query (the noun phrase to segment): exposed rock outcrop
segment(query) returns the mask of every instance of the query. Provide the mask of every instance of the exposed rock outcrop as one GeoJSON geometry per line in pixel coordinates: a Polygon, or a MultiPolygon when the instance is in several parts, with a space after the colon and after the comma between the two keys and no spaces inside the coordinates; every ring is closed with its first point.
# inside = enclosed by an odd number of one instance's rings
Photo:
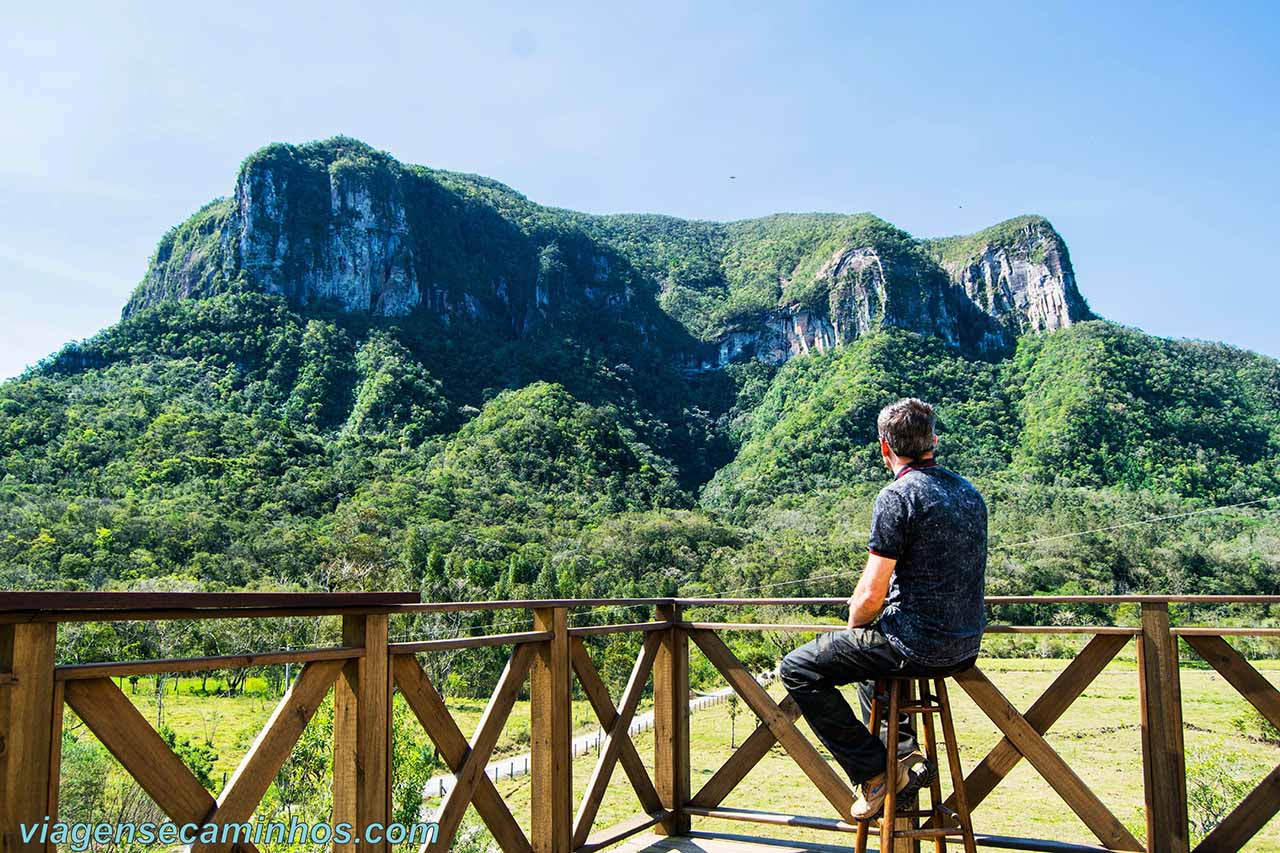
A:
{"type": "Polygon", "coordinates": [[[251,162],[241,171],[235,191],[235,211],[223,238],[232,241],[234,268],[268,292],[283,295],[301,305],[328,299],[349,311],[397,317],[411,312],[421,301],[404,202],[397,181],[348,161],[337,160],[327,168],[327,182],[266,162],[251,162]]]}
{"type": "Polygon", "coordinates": [[[930,241],[939,263],[975,304],[1014,334],[1053,330],[1094,317],[1078,290],[1066,245],[1047,220],[1039,217],[1023,217],[1003,223],[970,236],[930,241]]]}

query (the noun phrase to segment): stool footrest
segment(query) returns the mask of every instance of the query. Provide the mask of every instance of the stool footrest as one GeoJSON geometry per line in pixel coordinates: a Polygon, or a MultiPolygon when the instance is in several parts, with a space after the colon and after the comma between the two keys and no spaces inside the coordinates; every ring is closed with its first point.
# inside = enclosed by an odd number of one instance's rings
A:
{"type": "Polygon", "coordinates": [[[941,828],[937,829],[899,829],[894,832],[894,836],[898,838],[942,838],[956,836],[962,836],[966,830],[959,828],[941,828]]]}
{"type": "MultiPolygon", "coordinates": [[[[899,839],[917,844],[922,839],[932,839],[939,850],[945,848],[947,838],[961,841],[965,853],[978,853],[964,786],[964,775],[959,755],[945,677],[894,676],[876,679],[869,730],[877,734],[888,724],[887,743],[893,744],[908,717],[917,717],[920,731],[916,732],[919,748],[935,770],[927,784],[919,785],[919,794],[928,794],[930,807],[926,809],[914,797],[907,799],[890,792],[881,815],[868,821],[855,821],[856,830],[855,853],[867,853],[868,834],[880,836],[882,849],[898,849],[894,844],[899,839]],[[954,787],[955,810],[943,804],[938,751],[943,742],[946,746],[947,768],[954,787]]],[[[885,773],[891,777],[896,770],[897,750],[889,749],[885,773]]]]}

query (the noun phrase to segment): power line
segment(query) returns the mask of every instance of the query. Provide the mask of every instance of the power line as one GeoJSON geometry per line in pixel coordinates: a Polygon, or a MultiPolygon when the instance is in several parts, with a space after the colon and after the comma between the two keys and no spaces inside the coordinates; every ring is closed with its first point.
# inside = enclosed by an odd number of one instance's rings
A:
{"type": "MultiPolygon", "coordinates": [[[[1105,532],[1246,507],[1280,500],[1280,494],[1263,498],[1179,513],[1169,514],[1099,527],[995,546],[988,552],[1024,547],[1051,541],[1084,536],[1094,533],[1105,532]]],[[[709,595],[708,598],[725,598],[745,593],[828,580],[845,579],[861,574],[862,569],[852,569],[828,574],[748,586],[709,595]]],[[[480,629],[487,630],[514,627],[524,623],[525,619],[488,626],[480,625],[470,627],[467,631],[480,629]]],[[[633,607],[633,605],[614,605],[595,609],[593,613],[598,614],[633,607]]],[[[462,632],[452,636],[466,636],[462,632]]],[[[442,632],[437,630],[432,636],[442,632]]]]}
{"type": "Polygon", "coordinates": [[[1239,508],[1277,500],[1280,495],[1227,505],[1205,508],[1197,510],[1160,516],[1115,524],[1097,528],[1060,534],[998,546],[991,550],[997,550],[1021,547],[1050,541],[1083,536],[1093,533],[1102,532],[1154,523],[1239,508]]]}
{"type": "MultiPolygon", "coordinates": [[[[1280,495],[1274,495],[1265,498],[1185,512],[1159,516],[1084,530],[1027,540],[989,548],[989,552],[1023,547],[1050,541],[1083,536],[1096,533],[1218,512],[1280,500],[1280,495]]],[[[862,569],[853,569],[835,573],[745,587],[708,596],[712,598],[728,597],[742,593],[819,581],[852,577],[861,574],[862,569]]]]}

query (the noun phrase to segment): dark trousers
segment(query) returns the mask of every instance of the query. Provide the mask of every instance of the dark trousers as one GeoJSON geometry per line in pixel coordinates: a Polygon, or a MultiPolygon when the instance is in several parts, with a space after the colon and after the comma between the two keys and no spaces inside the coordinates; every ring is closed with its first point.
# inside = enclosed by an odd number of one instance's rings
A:
{"type": "MultiPolygon", "coordinates": [[[[971,667],[972,661],[948,668],[922,667],[905,658],[876,626],[823,634],[788,654],[779,668],[782,682],[819,739],[856,785],[883,773],[886,765],[887,721],[882,722],[878,736],[873,736],[868,729],[875,679],[883,676],[928,677],[947,675],[971,667]],[[862,721],[858,719],[838,687],[857,682],[862,721]]],[[[916,748],[915,734],[909,715],[901,715],[899,722],[898,755],[904,755],[916,748]]]]}

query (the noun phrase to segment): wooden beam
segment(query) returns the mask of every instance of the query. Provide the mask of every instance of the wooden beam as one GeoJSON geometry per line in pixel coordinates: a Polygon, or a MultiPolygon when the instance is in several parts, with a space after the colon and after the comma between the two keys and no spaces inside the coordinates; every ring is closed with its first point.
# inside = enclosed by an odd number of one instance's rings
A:
{"type": "Polygon", "coordinates": [[[659,823],[669,815],[665,811],[660,810],[652,813],[638,815],[608,828],[592,834],[584,844],[576,848],[574,853],[590,853],[613,845],[645,830],[659,823]]]}
{"type": "MultiPolygon", "coordinates": [[[[846,630],[845,625],[832,623],[754,623],[687,621],[681,624],[687,629],[701,629],[721,631],[811,633],[832,633],[846,630]]],[[[1112,634],[1131,636],[1139,634],[1142,630],[1136,627],[1080,625],[1053,625],[1041,626],[989,624],[984,629],[987,634],[1052,634],[1056,635],[1079,634],[1095,635],[1112,634]]]]}
{"type": "MultiPolygon", "coordinates": [[[[51,822],[57,822],[59,813],[61,754],[65,704],[65,685],[55,681],[54,691],[49,772],[49,788],[47,800],[51,822]]],[[[54,845],[50,844],[47,849],[53,853],[54,845]]]]}
{"type": "Polygon", "coordinates": [[[550,632],[527,631],[520,632],[419,641],[411,641],[390,644],[389,649],[392,654],[413,654],[427,652],[498,646],[547,641],[553,636],[550,632]]]}
{"type": "Polygon", "coordinates": [[[535,853],[570,853],[572,846],[572,778],[570,689],[572,675],[566,607],[534,609],[534,630],[554,632],[554,637],[539,646],[531,672],[531,842],[535,853]]]}
{"type": "Polygon", "coordinates": [[[466,809],[471,802],[480,778],[484,776],[486,766],[516,699],[526,680],[535,650],[525,643],[516,646],[499,680],[482,716],[461,767],[455,774],[455,783],[444,799],[437,821],[438,833],[428,850],[444,853],[449,850],[466,809]]]}
{"type": "MultiPolygon", "coordinates": [[[[761,722],[725,762],[703,785],[690,801],[690,805],[702,808],[714,808],[720,805],[728,795],[768,752],[778,740],[767,724],[761,722]]],[[[793,723],[800,715],[800,710],[792,697],[788,694],[779,705],[780,711],[793,723]]]]}
{"type": "MultiPolygon", "coordinates": [[[[220,826],[246,823],[251,817],[308,723],[342,670],[343,661],[322,661],[307,664],[276,707],[272,715],[240,763],[218,799],[217,809],[203,822],[220,826]]],[[[192,845],[192,853],[204,853],[234,849],[234,845],[217,843],[197,843],[192,845]]]]}
{"type": "MultiPolygon", "coordinates": [[[[444,702],[417,660],[411,656],[397,656],[393,660],[395,681],[410,708],[418,719],[452,772],[458,773],[465,763],[470,746],[450,714],[444,702]]],[[[481,775],[471,801],[504,853],[532,853],[532,847],[490,778],[481,775]]]]}
{"type": "Polygon", "coordinates": [[[1163,853],[1186,853],[1189,849],[1189,831],[1177,639],[1171,636],[1168,605],[1162,602],[1147,602],[1142,605],[1141,616],[1142,633],[1138,647],[1139,690],[1148,846],[1163,853]]]}
{"type": "Polygon", "coordinates": [[[381,606],[418,603],[420,599],[420,593],[412,592],[175,592],[18,591],[0,593],[0,611],[102,611],[104,615],[122,611],[132,613],[151,610],[202,609],[226,612],[267,607],[316,609],[330,611],[335,608],[381,606]]]}
{"type": "Polygon", "coordinates": [[[834,808],[840,817],[846,819],[850,816],[854,799],[851,789],[826,762],[811,743],[803,736],[795,725],[751,675],[717,635],[709,631],[696,630],[688,632],[692,638],[750,708],[771,730],[778,741],[834,808]]]}
{"type": "MultiPolygon", "coordinates": [[[[1025,720],[1037,734],[1044,735],[1049,729],[1095,679],[1128,641],[1128,636],[1112,635],[1100,635],[1091,640],[1032,705],[1024,716],[1025,720]]],[[[976,808],[1021,760],[1022,756],[1007,735],[977,764],[964,783],[970,809],[976,808]]],[[[944,803],[948,808],[955,809],[956,797],[954,792],[944,803]]]]}
{"type": "Polygon", "coordinates": [[[689,657],[688,634],[678,623],[682,616],[677,605],[662,605],[657,608],[657,620],[672,622],[672,627],[658,634],[660,641],[654,664],[654,762],[655,780],[662,807],[670,813],[670,817],[660,823],[655,831],[659,834],[682,835],[689,830],[689,819],[683,811],[690,794],[689,696],[689,657]]]}
{"type": "Polygon", "coordinates": [[[640,633],[664,630],[672,626],[669,622],[661,621],[648,621],[650,622],[627,623],[570,627],[569,634],[574,637],[603,635],[619,633],[640,633]]]}
{"type": "Polygon", "coordinates": [[[81,664],[60,666],[55,669],[55,678],[60,681],[91,678],[116,677],[162,673],[182,673],[329,660],[342,660],[361,657],[365,651],[358,648],[335,647],[329,648],[178,659],[150,660],[81,664]]]}
{"type": "MultiPolygon", "coordinates": [[[[110,678],[67,681],[64,686],[66,703],[147,794],[176,825],[201,824],[218,807],[215,800],[110,678]]],[[[244,850],[253,850],[253,845],[241,845],[244,850]]]]}
{"type": "Polygon", "coordinates": [[[597,761],[575,818],[573,845],[576,849],[586,843],[621,751],[623,741],[630,742],[629,727],[649,678],[657,648],[662,638],[656,633],[650,633],[646,637],[633,668],[612,724],[607,728],[597,761]]]}
{"type": "Polygon", "coordinates": [[[190,593],[10,592],[0,594],[0,624],[76,622],[83,621],[108,622],[144,620],[197,620],[259,617],[273,618],[343,614],[386,613],[410,606],[421,598],[417,592],[331,593],[190,593]]]}
{"type": "Polygon", "coordinates": [[[6,706],[0,736],[0,841],[6,850],[45,850],[45,844],[22,844],[20,824],[38,824],[53,812],[49,797],[54,784],[51,760],[55,746],[52,740],[55,712],[60,718],[61,708],[55,709],[54,663],[57,627],[53,624],[6,625],[0,632],[0,671],[10,672],[13,678],[0,695],[0,705],[6,706]]]}
{"type": "Polygon", "coordinates": [[[1144,848],[1057,753],[976,666],[953,677],[1018,750],[1037,770],[1104,845],[1114,850],[1140,851],[1144,848]]]}
{"type": "MultiPolygon", "coordinates": [[[[357,838],[362,837],[364,828],[374,823],[387,825],[391,814],[391,681],[388,645],[388,618],[384,613],[343,617],[343,641],[346,646],[363,648],[364,655],[347,663],[335,689],[333,810],[335,822],[350,822],[357,838]]],[[[390,846],[384,841],[378,844],[341,845],[340,850],[385,853],[390,846]]]]}
{"type": "MultiPolygon", "coordinates": [[[[592,662],[585,645],[580,638],[574,637],[571,643],[571,661],[579,682],[604,730],[612,728],[618,716],[618,712],[607,689],[592,662]]],[[[662,810],[661,800],[638,751],[633,742],[629,738],[621,741],[619,760],[645,812],[651,814],[662,810]]]]}
{"type": "Polygon", "coordinates": [[[1274,726],[1280,729],[1280,692],[1246,660],[1243,656],[1222,638],[1214,636],[1184,636],[1183,639],[1274,726]]]}
{"type": "Polygon", "coordinates": [[[838,819],[803,815],[797,815],[739,808],[689,806],[688,811],[692,816],[770,825],[855,833],[859,823],[865,824],[870,822],[851,822],[843,818],[838,819]]]}
{"type": "MultiPolygon", "coordinates": [[[[331,821],[335,825],[345,824],[353,827],[357,825],[358,779],[357,775],[358,737],[358,699],[361,669],[359,659],[349,659],[344,665],[334,685],[333,692],[334,717],[332,731],[333,748],[331,821]]],[[[343,617],[343,643],[359,645],[363,654],[364,633],[363,621],[354,616],[343,617]]],[[[358,847],[354,840],[345,844],[334,843],[334,853],[356,853],[358,847]]]]}

